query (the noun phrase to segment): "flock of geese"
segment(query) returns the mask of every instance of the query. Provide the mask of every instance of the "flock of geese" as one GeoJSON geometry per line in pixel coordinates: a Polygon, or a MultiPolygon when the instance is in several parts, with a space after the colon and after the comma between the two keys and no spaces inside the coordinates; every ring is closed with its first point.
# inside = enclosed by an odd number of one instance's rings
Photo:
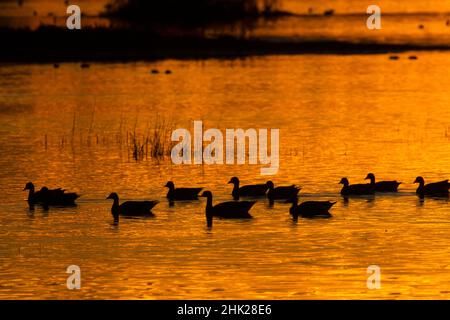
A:
{"type": "MultiPolygon", "coordinates": [[[[272,205],[275,200],[282,200],[292,204],[289,211],[295,222],[299,216],[305,218],[331,218],[329,211],[336,202],[326,201],[305,201],[298,204],[298,194],[301,188],[294,185],[276,187],[271,180],[266,183],[240,186],[240,180],[236,177],[232,177],[228,183],[233,185],[232,193],[233,201],[223,202],[213,205],[213,195],[211,191],[204,191],[200,194],[203,188],[176,188],[171,180],[164,186],[169,189],[166,196],[172,206],[175,201],[198,200],[198,196],[206,198],[206,218],[208,227],[212,226],[214,217],[226,219],[251,219],[250,210],[256,202],[255,200],[239,200],[243,198],[257,198],[266,197],[272,205]]],[[[75,205],[75,201],[79,195],[60,188],[56,189],[50,189],[43,187],[37,192],[32,182],[28,182],[23,190],[29,190],[28,201],[31,210],[37,203],[47,209],[50,206],[66,206],[75,205]]],[[[343,197],[372,195],[385,192],[398,192],[398,188],[401,182],[393,181],[382,181],[376,182],[374,174],[369,173],[364,180],[370,180],[370,183],[362,184],[350,184],[347,178],[342,178],[339,183],[343,185],[340,193],[343,197]]],[[[111,211],[115,222],[119,222],[119,216],[154,216],[151,210],[160,202],[156,200],[150,201],[127,201],[120,204],[118,194],[113,192],[106,198],[113,200],[111,211]]],[[[426,196],[439,197],[449,197],[450,184],[447,180],[426,184],[423,177],[418,176],[414,182],[419,184],[416,192],[418,196],[422,198],[426,196]]]]}

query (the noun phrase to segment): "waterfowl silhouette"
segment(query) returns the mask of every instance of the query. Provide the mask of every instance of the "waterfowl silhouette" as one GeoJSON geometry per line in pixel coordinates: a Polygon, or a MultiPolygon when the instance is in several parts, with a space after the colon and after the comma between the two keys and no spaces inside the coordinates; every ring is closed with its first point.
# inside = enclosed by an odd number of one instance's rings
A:
{"type": "Polygon", "coordinates": [[[165,186],[169,189],[169,190],[166,196],[169,200],[169,201],[186,200],[196,200],[198,199],[198,195],[203,188],[175,188],[174,184],[172,181],[168,181],[165,186]]]}
{"type": "Polygon", "coordinates": [[[370,184],[358,184],[350,185],[348,179],[344,177],[340,180],[339,184],[343,184],[343,186],[341,190],[341,195],[345,196],[354,195],[371,195],[375,193],[373,186],[370,184]]]}
{"type": "Polygon", "coordinates": [[[150,210],[157,205],[160,201],[126,201],[119,205],[119,197],[117,193],[113,192],[105,199],[113,199],[114,201],[111,210],[113,216],[115,221],[118,221],[119,215],[126,216],[155,216],[150,210]]]}
{"type": "Polygon", "coordinates": [[[236,177],[232,177],[228,183],[228,184],[232,183],[234,186],[232,191],[232,195],[235,200],[237,200],[241,197],[261,197],[265,196],[268,188],[267,184],[246,185],[241,187],[239,187],[240,182],[238,178],[236,177]]]}
{"type": "Polygon", "coordinates": [[[330,208],[337,202],[323,201],[307,201],[303,202],[298,206],[298,198],[296,197],[291,199],[292,205],[289,211],[295,221],[297,220],[299,216],[306,218],[329,218],[333,216],[329,212],[330,208]]]}
{"type": "Polygon", "coordinates": [[[370,183],[376,192],[396,192],[398,191],[398,187],[401,183],[402,182],[392,181],[383,181],[375,182],[375,175],[372,173],[368,173],[365,179],[366,180],[370,180],[370,183]]]}
{"type": "Polygon", "coordinates": [[[257,201],[231,201],[219,203],[213,206],[213,194],[209,191],[204,191],[199,197],[207,197],[206,210],[206,214],[207,222],[208,226],[212,226],[212,221],[213,217],[219,217],[225,219],[251,219],[252,217],[249,212],[249,211],[256,202],[257,201]]]}
{"type": "Polygon", "coordinates": [[[266,184],[268,188],[267,196],[270,201],[277,200],[281,200],[292,199],[297,196],[301,188],[294,186],[296,185],[274,187],[274,183],[272,181],[268,181],[266,184]]]}
{"type": "Polygon", "coordinates": [[[419,176],[415,179],[414,183],[419,183],[419,186],[416,191],[417,194],[422,197],[425,196],[435,196],[448,197],[449,195],[450,183],[446,180],[438,182],[433,183],[425,184],[424,178],[420,176],[419,176]]]}
{"type": "Polygon", "coordinates": [[[39,191],[35,192],[35,187],[32,182],[28,182],[22,191],[29,190],[28,198],[28,202],[30,206],[37,204],[42,204],[46,206],[53,205],[60,206],[64,206],[75,205],[75,200],[80,196],[75,193],[66,193],[64,189],[59,188],[55,189],[49,189],[46,187],[42,187],[39,191]]]}

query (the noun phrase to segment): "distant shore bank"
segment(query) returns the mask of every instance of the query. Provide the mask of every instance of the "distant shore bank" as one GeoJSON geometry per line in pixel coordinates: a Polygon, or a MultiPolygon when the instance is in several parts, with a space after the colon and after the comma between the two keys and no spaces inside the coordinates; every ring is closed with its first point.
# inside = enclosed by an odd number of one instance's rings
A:
{"type": "Polygon", "coordinates": [[[138,31],[130,29],[116,29],[112,30],[100,28],[77,31],[70,31],[60,28],[42,28],[36,31],[24,30],[0,29],[0,35],[5,45],[0,52],[0,62],[26,63],[35,62],[64,62],[87,61],[98,62],[121,61],[150,61],[168,59],[193,59],[222,58],[228,59],[252,56],[272,55],[307,54],[374,54],[397,53],[411,51],[450,50],[450,46],[440,45],[395,44],[361,43],[333,40],[286,40],[280,41],[258,38],[245,39],[237,37],[220,37],[212,38],[193,36],[174,36],[164,37],[148,31],[138,31]]]}

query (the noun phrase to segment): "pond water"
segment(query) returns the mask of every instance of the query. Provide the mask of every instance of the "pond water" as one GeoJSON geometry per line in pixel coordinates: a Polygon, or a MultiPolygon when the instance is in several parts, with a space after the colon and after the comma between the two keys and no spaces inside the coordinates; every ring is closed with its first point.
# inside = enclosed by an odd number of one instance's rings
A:
{"type": "Polygon", "coordinates": [[[390,60],[387,55],[327,55],[273,56],[232,60],[179,61],[173,60],[151,63],[94,63],[83,69],[76,63],[63,63],[57,70],[51,65],[1,65],[0,72],[0,298],[196,299],[249,298],[315,299],[320,298],[448,298],[450,293],[450,211],[447,199],[417,199],[412,181],[421,174],[428,182],[450,178],[450,74],[450,54],[441,52],[399,54],[400,60],[390,60]],[[143,141],[155,125],[162,124],[169,134],[174,127],[192,130],[193,120],[202,120],[206,128],[280,128],[280,167],[276,176],[260,176],[260,165],[173,165],[169,157],[155,159],[146,154],[137,160],[133,157],[130,133],[143,141]],[[226,183],[233,176],[238,176],[244,184],[274,181],[275,185],[297,184],[302,187],[300,201],[315,199],[336,201],[332,219],[291,221],[286,203],[276,203],[273,209],[262,199],[250,210],[254,217],[251,221],[215,220],[212,229],[206,228],[204,200],[178,203],[171,208],[165,199],[164,183],[172,179],[176,186],[200,186],[213,192],[215,202],[231,199],[231,186],[226,183]],[[38,186],[61,187],[81,194],[77,207],[28,210],[23,186],[31,180],[38,186]],[[339,179],[345,176],[353,183],[361,183],[368,172],[374,172],[378,179],[403,181],[398,194],[354,199],[345,202],[339,195],[339,179]],[[117,192],[122,199],[157,199],[161,201],[154,209],[155,218],[125,219],[115,226],[110,212],[111,202],[105,199],[111,191],[117,192]],[[65,269],[73,264],[81,267],[81,290],[67,290],[65,269]],[[381,290],[369,290],[366,285],[368,265],[378,265],[381,269],[381,290]],[[409,60],[408,55],[416,55],[419,60],[409,60]],[[160,74],[150,74],[152,69],[160,70],[160,74]]]}

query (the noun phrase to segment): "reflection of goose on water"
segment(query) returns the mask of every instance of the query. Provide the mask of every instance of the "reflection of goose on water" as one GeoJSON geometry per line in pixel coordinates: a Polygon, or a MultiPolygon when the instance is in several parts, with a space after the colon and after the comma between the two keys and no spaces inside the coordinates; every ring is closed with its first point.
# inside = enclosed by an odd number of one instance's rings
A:
{"type": "Polygon", "coordinates": [[[344,177],[340,180],[339,184],[343,184],[343,186],[341,190],[341,195],[345,196],[352,195],[371,195],[375,193],[373,186],[370,184],[356,184],[350,185],[348,179],[344,177]]]}
{"type": "Polygon", "coordinates": [[[401,183],[402,182],[392,181],[383,181],[375,182],[375,176],[373,173],[369,173],[366,177],[365,180],[370,180],[370,183],[376,192],[396,192],[398,191],[398,187],[401,183]]]}
{"type": "Polygon", "coordinates": [[[172,181],[168,181],[166,185],[165,185],[169,190],[166,196],[170,201],[183,200],[196,200],[198,199],[198,195],[203,188],[175,188],[174,184],[172,181]]]}
{"type": "Polygon", "coordinates": [[[111,208],[111,212],[113,216],[116,221],[119,219],[119,215],[126,216],[155,216],[150,210],[160,202],[158,201],[126,201],[119,205],[119,197],[117,193],[113,192],[105,199],[112,199],[114,200],[113,204],[111,208]]]}
{"type": "Polygon", "coordinates": [[[439,196],[448,197],[449,195],[450,183],[446,180],[438,182],[433,183],[425,184],[424,178],[420,176],[419,176],[415,179],[414,183],[419,183],[419,187],[417,188],[416,193],[420,196],[439,196]]]}
{"type": "Polygon", "coordinates": [[[282,200],[291,199],[297,196],[301,188],[294,186],[296,185],[286,186],[281,186],[275,187],[273,182],[269,180],[266,184],[268,188],[267,196],[269,200],[273,201],[274,200],[282,200]]]}
{"type": "Polygon", "coordinates": [[[44,186],[39,191],[35,192],[35,187],[32,182],[28,182],[23,190],[29,190],[28,198],[28,202],[31,206],[35,204],[42,204],[46,206],[52,205],[57,206],[67,206],[74,205],[77,198],[79,198],[79,195],[75,193],[66,193],[65,190],[60,188],[56,189],[49,189],[44,186]]]}
{"type": "Polygon", "coordinates": [[[240,182],[238,178],[236,177],[232,177],[228,183],[228,184],[232,183],[234,185],[232,193],[233,199],[237,200],[241,197],[264,197],[266,194],[268,188],[267,184],[263,184],[247,185],[240,187],[240,182]]]}
{"type": "Polygon", "coordinates": [[[298,198],[296,197],[291,199],[292,205],[289,211],[295,221],[298,219],[298,215],[304,218],[329,218],[333,216],[329,212],[330,208],[337,202],[323,201],[307,201],[303,202],[298,206],[298,198]]]}
{"type": "Polygon", "coordinates": [[[207,222],[208,226],[212,226],[212,221],[213,217],[219,217],[225,219],[251,219],[252,217],[249,212],[249,211],[256,202],[257,201],[231,201],[219,203],[213,206],[213,194],[209,191],[205,191],[199,196],[207,198],[206,209],[206,214],[207,222]]]}

